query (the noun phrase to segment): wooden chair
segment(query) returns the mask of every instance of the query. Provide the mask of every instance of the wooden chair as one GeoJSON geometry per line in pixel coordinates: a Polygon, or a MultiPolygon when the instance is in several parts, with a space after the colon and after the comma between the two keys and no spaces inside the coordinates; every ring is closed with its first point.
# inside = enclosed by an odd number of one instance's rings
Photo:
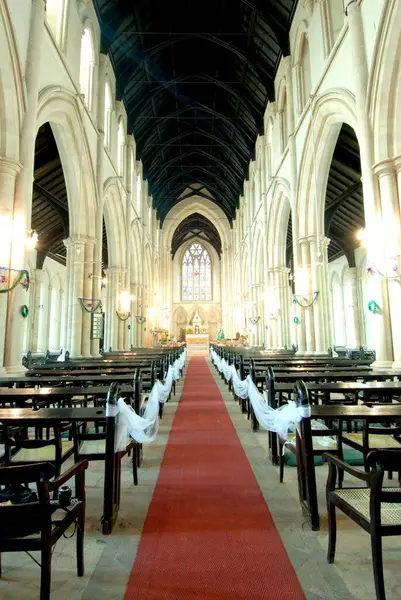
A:
{"type": "MultiPolygon", "coordinates": [[[[361,452],[364,457],[365,469],[367,469],[366,459],[371,450],[386,449],[401,449],[401,427],[375,427],[364,421],[362,432],[354,433],[343,432],[340,438],[340,445],[345,444],[361,452]]],[[[399,464],[396,471],[400,472],[400,465],[399,464]]]]}
{"type": "Polygon", "coordinates": [[[377,600],[386,600],[383,571],[382,546],[382,536],[401,535],[401,488],[389,488],[383,487],[383,479],[385,471],[399,470],[401,458],[401,449],[394,449],[373,451],[368,454],[366,461],[368,472],[364,472],[350,466],[338,458],[330,454],[324,455],[329,465],[329,470],[326,491],[329,532],[328,552],[327,559],[330,564],[334,562],[336,543],[336,521],[335,508],[337,507],[370,534],[372,555],[374,580],[377,600]],[[337,476],[344,472],[348,473],[364,483],[364,487],[357,487],[336,489],[337,476]]]}
{"type": "Polygon", "coordinates": [[[84,574],[84,552],[83,548],[84,538],[85,504],[84,472],[88,465],[87,461],[81,461],[55,480],[49,481],[55,474],[55,467],[48,463],[39,463],[32,465],[5,467],[0,468],[0,486],[16,486],[28,483],[36,483],[38,501],[0,506],[0,577],[1,575],[1,552],[24,552],[41,551],[41,583],[40,600],[49,600],[51,585],[51,565],[52,549],[55,543],[72,524],[76,524],[77,575],[81,578],[84,574]],[[75,477],[75,492],[76,496],[65,509],[61,509],[57,502],[51,500],[51,492],[57,492],[71,477],[75,477]]]}
{"type": "MultiPolygon", "coordinates": [[[[323,429],[323,424],[321,429],[312,429],[313,457],[318,456],[322,456],[326,454],[331,453],[341,457],[343,456],[339,433],[337,429],[333,427],[329,429],[323,429]]],[[[291,451],[295,455],[297,455],[296,446],[296,434],[289,434],[286,443],[279,439],[279,473],[280,483],[283,483],[285,462],[284,457],[284,447],[291,451]]]]}
{"type": "MultiPolygon", "coordinates": [[[[106,461],[106,420],[96,420],[94,432],[88,432],[85,423],[73,422],[73,450],[75,463],[81,460],[94,461],[106,461]]],[[[138,485],[138,469],[139,463],[137,442],[131,439],[128,442],[124,451],[119,452],[118,459],[120,461],[127,454],[132,457],[133,480],[134,485],[138,485]]],[[[107,403],[112,396],[116,402],[119,396],[119,386],[117,382],[113,382],[110,387],[108,394],[107,403]]]]}
{"type": "Polygon", "coordinates": [[[73,440],[62,440],[61,434],[65,429],[65,424],[52,426],[53,435],[49,436],[49,439],[29,438],[27,429],[25,432],[25,437],[15,435],[15,429],[11,426],[4,426],[3,430],[4,450],[4,463],[6,466],[48,462],[54,466],[56,477],[60,474],[62,465],[74,452],[73,440]]]}

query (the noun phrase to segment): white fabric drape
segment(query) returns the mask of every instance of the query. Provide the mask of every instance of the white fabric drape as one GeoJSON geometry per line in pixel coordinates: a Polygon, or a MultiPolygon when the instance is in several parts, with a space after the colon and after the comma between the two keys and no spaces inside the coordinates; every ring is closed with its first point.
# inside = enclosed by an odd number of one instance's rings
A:
{"type": "MultiPolygon", "coordinates": [[[[152,388],[144,410],[143,416],[138,415],[132,407],[126,404],[123,398],[118,399],[117,410],[116,444],[115,445],[116,451],[124,451],[129,436],[139,443],[150,443],[154,441],[157,435],[159,426],[159,403],[165,403],[168,399],[171,392],[173,381],[180,379],[180,373],[185,364],[186,358],[186,347],[178,359],[176,359],[173,365],[170,365],[164,382],[157,380],[152,388]]],[[[107,413],[110,414],[110,408],[107,413]]]]}
{"type": "Polygon", "coordinates": [[[288,403],[274,410],[268,403],[266,391],[262,396],[249,374],[245,380],[240,380],[234,365],[228,365],[225,359],[220,358],[212,348],[210,354],[212,362],[223,375],[228,382],[232,379],[234,391],[237,396],[243,399],[249,398],[253,410],[257,420],[262,427],[269,431],[277,433],[281,439],[286,440],[288,436],[288,432],[291,426],[297,426],[303,418],[311,416],[310,406],[297,406],[294,401],[288,401],[288,403]]]}

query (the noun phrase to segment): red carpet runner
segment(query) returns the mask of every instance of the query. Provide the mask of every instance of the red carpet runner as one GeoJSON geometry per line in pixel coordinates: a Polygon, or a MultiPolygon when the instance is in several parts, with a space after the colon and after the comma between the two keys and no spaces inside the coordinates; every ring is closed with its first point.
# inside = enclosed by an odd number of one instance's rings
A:
{"type": "Polygon", "coordinates": [[[152,499],[124,600],[241,600],[245,599],[304,600],[304,596],[293,569],[230,419],[222,398],[204,358],[191,358],[180,403],[177,410],[158,481],[152,499]]]}

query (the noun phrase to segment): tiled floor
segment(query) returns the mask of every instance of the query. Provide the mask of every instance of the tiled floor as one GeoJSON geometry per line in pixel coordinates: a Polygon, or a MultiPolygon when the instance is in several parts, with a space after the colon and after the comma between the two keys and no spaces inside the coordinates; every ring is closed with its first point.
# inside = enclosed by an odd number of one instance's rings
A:
{"type": "MultiPolygon", "coordinates": [[[[325,466],[316,468],[319,493],[319,502],[322,524],[320,532],[312,532],[304,520],[299,508],[295,468],[286,468],[285,483],[279,485],[277,468],[272,466],[267,459],[267,432],[252,433],[248,422],[213,368],[212,373],[223,395],[229,413],[287,550],[308,600],[375,600],[373,584],[369,536],[339,512],[339,523],[336,564],[330,566],[326,561],[327,530],[325,516],[324,488],[327,471],[325,466]]],[[[162,459],[182,387],[181,381],[177,387],[177,395],[166,405],[159,435],[155,443],[144,449],[144,460],[139,473],[139,486],[135,488],[132,483],[132,475],[129,460],[123,460],[122,493],[119,519],[111,536],[103,536],[98,530],[98,519],[101,514],[103,478],[102,463],[92,463],[87,472],[87,509],[85,549],[86,571],[82,580],[75,575],[75,539],[59,540],[53,554],[52,595],[53,600],[123,600],[126,585],[135,556],[140,535],[158,475],[162,459]]],[[[3,554],[3,576],[0,582],[0,600],[37,600],[39,596],[39,567],[25,554],[3,554]]],[[[384,541],[384,558],[387,596],[388,600],[401,598],[401,547],[399,538],[391,538],[384,541]]],[[[274,568],[273,564],[265,568],[274,568]]]]}

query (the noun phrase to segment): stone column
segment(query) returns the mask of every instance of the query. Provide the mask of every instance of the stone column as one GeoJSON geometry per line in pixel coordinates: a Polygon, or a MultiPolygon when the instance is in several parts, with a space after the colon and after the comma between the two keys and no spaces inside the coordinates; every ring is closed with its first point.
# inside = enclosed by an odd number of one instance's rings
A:
{"type": "Polygon", "coordinates": [[[277,267],[276,271],[278,299],[278,314],[280,333],[281,347],[290,346],[289,323],[288,285],[288,271],[286,267],[277,267]]]}
{"type": "Polygon", "coordinates": [[[85,250],[85,245],[86,239],[78,236],[72,238],[72,283],[71,281],[72,296],[71,319],[69,327],[70,333],[70,341],[71,356],[78,358],[82,357],[82,337],[83,311],[79,299],[83,297],[84,285],[84,272],[85,250]]]}
{"type": "Polygon", "coordinates": [[[118,335],[119,321],[116,312],[119,308],[119,300],[120,286],[121,272],[119,268],[115,267],[108,268],[108,279],[110,282],[110,286],[108,298],[107,316],[108,324],[109,343],[106,349],[108,350],[110,345],[113,350],[118,350],[118,335]]]}
{"type": "MultiPolygon", "coordinates": [[[[129,323],[129,319],[125,321],[118,319],[117,328],[117,348],[120,352],[125,349],[124,340],[125,336],[125,332],[129,323]]],[[[120,292],[123,290],[127,290],[126,283],[126,271],[120,271],[120,292]]],[[[119,296],[117,299],[117,309],[119,304],[119,296]]]]}
{"type": "MultiPolygon", "coordinates": [[[[375,172],[378,177],[382,210],[383,232],[382,231],[384,258],[381,269],[387,277],[388,294],[394,358],[393,367],[401,368],[401,339],[400,335],[401,327],[401,288],[400,279],[395,279],[390,276],[401,277],[401,272],[400,268],[401,262],[399,258],[391,260],[391,257],[398,257],[401,253],[401,238],[400,207],[398,195],[396,171],[394,162],[390,159],[375,165],[375,172]],[[390,271],[394,266],[398,271],[390,271]]],[[[375,278],[381,275],[374,275],[375,278]]]]}
{"type": "MultiPolygon", "coordinates": [[[[316,236],[311,236],[309,239],[310,248],[311,270],[312,292],[320,292],[313,305],[314,328],[315,334],[315,350],[316,354],[327,354],[328,346],[326,324],[329,317],[327,310],[326,296],[327,292],[324,282],[324,275],[323,254],[321,250],[320,244],[317,243],[316,236]]],[[[312,295],[309,301],[313,300],[314,296],[312,295]]]]}
{"type": "Polygon", "coordinates": [[[51,285],[42,285],[41,290],[41,306],[39,324],[39,333],[38,350],[45,353],[48,348],[49,340],[50,323],[51,301],[52,286],[51,285]]]}
{"type": "Polygon", "coordinates": [[[358,286],[357,275],[357,267],[351,267],[348,271],[350,284],[352,307],[353,336],[355,347],[360,347],[361,343],[361,331],[359,315],[359,306],[357,284],[358,286]]]}
{"type": "MultiPolygon", "coordinates": [[[[369,69],[360,4],[352,0],[347,6],[346,11],[349,27],[349,34],[352,52],[353,68],[353,77],[359,133],[358,139],[360,147],[360,152],[366,228],[368,232],[372,232],[372,237],[377,229],[377,223],[381,216],[381,210],[378,191],[378,186],[374,176],[372,167],[374,163],[373,138],[369,116],[367,110],[367,91],[369,87],[369,69]]],[[[387,281],[376,276],[370,281],[369,288],[381,310],[374,315],[373,325],[377,359],[375,366],[389,367],[393,361],[393,356],[391,340],[388,334],[390,327],[387,281]]],[[[374,254],[381,261],[385,254],[384,249],[377,247],[374,254]]]]}
{"type": "MultiPolygon", "coordinates": [[[[20,161],[22,168],[18,173],[15,183],[15,192],[13,212],[13,222],[25,235],[25,230],[30,230],[32,197],[32,185],[34,162],[34,151],[36,132],[36,124],[37,104],[40,81],[40,61],[45,15],[45,0],[32,0],[30,18],[29,34],[24,76],[26,93],[26,108],[23,119],[20,135],[20,161]]],[[[8,298],[7,319],[7,327],[4,363],[8,367],[15,367],[20,368],[22,355],[27,336],[27,320],[22,318],[19,312],[19,307],[24,303],[24,291],[20,285],[8,298]]],[[[24,268],[26,259],[25,246],[18,240],[12,244],[10,266],[14,269],[24,268]]]]}
{"type": "Polygon", "coordinates": [[[66,284],[64,298],[64,319],[62,337],[62,347],[63,351],[70,351],[70,330],[69,325],[71,320],[72,300],[72,277],[73,267],[71,239],[67,237],[63,242],[66,249],[66,284]]]}
{"type": "MultiPolygon", "coordinates": [[[[296,278],[297,291],[298,299],[301,304],[309,304],[313,297],[312,293],[313,291],[311,285],[311,263],[309,241],[305,238],[300,240],[302,264],[305,273],[308,272],[308,282],[307,289],[300,288],[296,278]],[[301,298],[304,293],[305,295],[305,299],[301,298]]],[[[305,322],[306,354],[313,354],[316,350],[315,342],[314,319],[314,308],[313,305],[308,308],[301,308],[301,323],[305,322]]]]}
{"type": "MultiPolygon", "coordinates": [[[[18,162],[5,158],[0,158],[0,196],[1,200],[0,209],[0,266],[10,267],[11,238],[9,237],[12,230],[14,197],[15,189],[16,177],[20,170],[21,166],[18,162]]],[[[17,290],[15,292],[0,294],[0,367],[5,363],[7,331],[8,310],[12,311],[11,304],[17,290]]],[[[22,340],[19,340],[20,350],[22,353],[22,340]]],[[[21,364],[21,353],[16,364],[21,364]]],[[[5,270],[2,274],[6,275],[5,270]]],[[[26,302],[21,303],[26,305],[26,302]]]]}
{"type": "MultiPolygon", "coordinates": [[[[104,127],[105,109],[105,89],[108,60],[106,54],[99,54],[99,61],[97,95],[98,104],[97,107],[97,130],[98,128],[97,147],[96,179],[97,197],[97,203],[95,229],[96,243],[94,250],[94,258],[92,286],[91,296],[95,298],[100,297],[101,289],[102,265],[103,229],[103,220],[104,198],[103,192],[104,180],[104,159],[105,151],[104,147],[105,137],[104,127]]],[[[91,347],[90,353],[94,357],[99,356],[99,340],[95,339],[90,341],[91,347]]]]}
{"type": "Polygon", "coordinates": [[[34,273],[30,274],[33,280],[33,291],[34,291],[32,304],[31,309],[33,313],[32,333],[31,342],[30,348],[32,352],[36,352],[38,350],[39,328],[39,324],[41,309],[41,285],[43,270],[41,269],[35,269],[34,273]]]}
{"type": "MultiPolygon", "coordinates": [[[[83,298],[100,298],[100,289],[97,293],[97,296],[93,296],[94,260],[94,248],[96,243],[96,239],[88,239],[85,241],[84,252],[84,262],[83,285],[83,298]]],[[[92,314],[81,307],[82,313],[82,357],[91,357],[91,330],[92,314]]],[[[99,284],[99,279],[97,281],[99,284]]]]}
{"type": "Polygon", "coordinates": [[[268,268],[268,293],[267,306],[268,314],[270,314],[268,335],[269,345],[270,348],[276,348],[277,344],[276,338],[277,324],[277,320],[274,315],[275,308],[274,303],[275,286],[274,279],[274,268],[268,268]]]}
{"type": "Polygon", "coordinates": [[[63,294],[63,290],[61,288],[52,300],[51,313],[50,311],[51,319],[51,327],[49,344],[49,348],[54,351],[60,350],[61,348],[60,337],[62,318],[63,294]]]}

